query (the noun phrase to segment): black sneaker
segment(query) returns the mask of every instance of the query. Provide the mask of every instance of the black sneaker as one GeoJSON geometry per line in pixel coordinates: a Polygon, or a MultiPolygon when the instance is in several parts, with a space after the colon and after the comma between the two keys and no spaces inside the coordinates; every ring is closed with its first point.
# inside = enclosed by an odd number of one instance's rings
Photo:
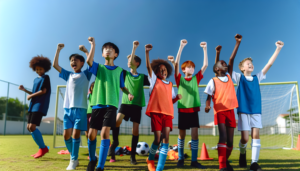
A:
{"type": "Polygon", "coordinates": [[[104,171],[104,167],[103,169],[99,168],[97,168],[96,171],[104,171]]]}
{"type": "Polygon", "coordinates": [[[136,159],[131,157],[130,160],[130,164],[134,165],[138,164],[137,163],[136,159]]]}
{"type": "Polygon", "coordinates": [[[229,161],[226,162],[227,170],[230,171],[234,171],[232,167],[233,166],[231,166],[229,161]]]}
{"type": "Polygon", "coordinates": [[[245,154],[241,154],[240,152],[239,162],[239,166],[242,167],[247,167],[246,155],[246,151],[245,154]]]}
{"type": "Polygon", "coordinates": [[[205,169],[207,168],[196,161],[192,161],[191,164],[192,167],[203,169],[205,169]]]}
{"type": "Polygon", "coordinates": [[[97,159],[94,161],[90,161],[87,167],[87,170],[85,171],[94,171],[97,164],[97,159]]]}
{"type": "Polygon", "coordinates": [[[261,167],[259,166],[257,162],[253,162],[255,163],[252,163],[250,167],[250,171],[262,171],[261,167]]]}
{"type": "Polygon", "coordinates": [[[184,160],[178,160],[177,165],[177,167],[184,167],[184,160]]]}
{"type": "Polygon", "coordinates": [[[221,171],[228,171],[227,168],[223,168],[221,169],[219,170],[221,171]]]}

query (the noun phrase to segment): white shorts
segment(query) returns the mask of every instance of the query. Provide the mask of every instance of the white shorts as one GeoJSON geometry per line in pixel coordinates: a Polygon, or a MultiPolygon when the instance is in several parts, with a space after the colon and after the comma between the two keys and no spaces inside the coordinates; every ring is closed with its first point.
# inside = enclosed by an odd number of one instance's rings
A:
{"type": "Polygon", "coordinates": [[[261,118],[261,114],[238,114],[238,131],[251,131],[251,128],[262,128],[261,118]]]}

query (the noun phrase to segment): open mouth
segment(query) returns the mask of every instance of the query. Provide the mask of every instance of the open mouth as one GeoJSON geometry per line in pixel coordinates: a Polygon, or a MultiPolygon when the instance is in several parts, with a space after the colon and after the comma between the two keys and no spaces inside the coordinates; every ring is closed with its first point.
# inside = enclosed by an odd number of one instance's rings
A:
{"type": "Polygon", "coordinates": [[[76,64],[72,64],[71,66],[74,70],[77,66],[76,64]]]}

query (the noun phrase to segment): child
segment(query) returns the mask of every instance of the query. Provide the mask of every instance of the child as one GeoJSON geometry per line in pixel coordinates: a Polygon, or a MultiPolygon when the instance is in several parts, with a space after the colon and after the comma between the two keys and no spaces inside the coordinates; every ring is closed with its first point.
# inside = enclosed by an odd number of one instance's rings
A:
{"type": "Polygon", "coordinates": [[[127,121],[130,119],[131,122],[133,122],[132,135],[131,149],[131,153],[130,164],[136,165],[137,163],[135,158],[137,145],[139,136],[139,126],[141,118],[142,109],[145,105],[145,99],[143,86],[149,86],[150,84],[146,75],[137,73],[137,69],[141,63],[141,59],[134,54],[139,44],[138,40],[133,42],[133,47],[131,55],[128,55],[128,67],[130,68],[130,72],[124,70],[124,77],[125,85],[133,95],[135,97],[133,101],[129,101],[126,94],[123,93],[122,102],[116,121],[116,127],[113,131],[113,142],[110,148],[109,152],[111,156],[110,162],[115,162],[115,154],[114,152],[119,143],[118,137],[121,123],[123,119],[127,121]]]}
{"type": "Polygon", "coordinates": [[[276,59],[280,51],[284,44],[280,40],[275,43],[277,47],[274,53],[267,64],[259,73],[255,75],[251,75],[254,69],[253,63],[251,58],[246,58],[239,63],[239,68],[243,74],[237,73],[233,71],[232,75],[232,79],[237,83],[237,97],[239,105],[237,109],[238,115],[239,116],[238,123],[238,130],[241,131],[241,139],[239,144],[240,150],[240,154],[239,163],[240,167],[247,167],[246,154],[246,149],[249,136],[248,131],[251,131],[252,143],[251,142],[252,150],[252,159],[251,163],[250,170],[257,171],[261,171],[261,167],[257,164],[259,157],[261,143],[260,145],[259,129],[262,128],[261,117],[261,105],[261,96],[259,84],[262,80],[266,78],[266,74],[276,59]]]}
{"type": "Polygon", "coordinates": [[[88,104],[87,115],[87,131],[85,131],[85,134],[88,141],[88,132],[90,125],[90,120],[92,111],[92,107],[90,106],[91,102],[93,89],[94,85],[94,81],[93,83],[91,83],[88,94],[87,99],[88,97],[89,106],[88,104]]]}
{"type": "Polygon", "coordinates": [[[50,99],[51,89],[50,80],[49,76],[44,74],[51,69],[51,62],[48,58],[41,55],[33,58],[30,62],[30,68],[38,74],[38,77],[34,79],[33,87],[31,92],[27,90],[20,84],[19,89],[29,94],[26,99],[31,100],[30,105],[28,110],[29,116],[28,120],[27,129],[31,134],[34,140],[39,147],[39,151],[35,154],[30,156],[37,158],[41,157],[48,153],[48,149],[45,145],[41,132],[35,127],[40,125],[43,116],[47,115],[50,99]]]}
{"type": "Polygon", "coordinates": [[[114,65],[114,60],[118,57],[119,51],[118,47],[114,44],[109,42],[104,44],[102,47],[102,55],[105,59],[105,64],[103,65],[94,62],[95,44],[95,39],[90,36],[89,41],[91,45],[91,49],[87,61],[88,65],[90,66],[89,71],[93,73],[96,77],[91,103],[88,105],[92,106],[92,113],[88,138],[88,144],[90,161],[87,168],[87,171],[94,171],[95,167],[97,163],[97,160],[94,154],[96,149],[96,138],[98,130],[101,130],[101,144],[99,154],[99,162],[96,170],[100,171],[104,170],[104,166],[106,159],[110,142],[109,135],[111,127],[113,129],[116,125],[116,113],[119,102],[119,87],[128,97],[129,101],[133,101],[133,95],[129,93],[128,89],[124,85],[123,69],[119,67],[114,65]]]}
{"type": "Polygon", "coordinates": [[[161,149],[159,155],[159,159],[156,171],[162,171],[167,157],[169,141],[169,134],[172,129],[173,110],[173,105],[177,100],[181,99],[181,95],[179,93],[176,97],[173,87],[173,84],[166,80],[172,73],[172,67],[167,61],[160,59],[153,60],[151,64],[149,58],[149,52],[152,48],[152,45],[149,44],[145,46],[146,56],[146,66],[148,71],[150,86],[149,90],[150,92],[150,97],[147,108],[146,113],[151,118],[151,122],[152,132],[154,132],[155,139],[151,147],[149,152],[149,156],[147,159],[147,163],[149,171],[155,171],[154,158],[157,149],[160,142],[161,132],[162,134],[162,140],[163,138],[161,149]]]}
{"type": "Polygon", "coordinates": [[[231,79],[231,76],[233,68],[234,59],[241,41],[242,36],[238,34],[235,37],[236,41],[236,45],[232,54],[229,61],[229,65],[227,65],[225,61],[221,60],[219,62],[219,57],[221,46],[219,46],[215,49],[217,50],[216,62],[212,70],[216,73],[216,77],[210,80],[204,92],[209,95],[207,96],[205,112],[208,113],[211,108],[210,104],[211,98],[214,103],[214,117],[215,125],[218,125],[219,131],[218,155],[219,157],[219,167],[220,171],[233,171],[233,168],[229,165],[228,159],[231,153],[233,147],[233,143],[234,129],[236,126],[235,116],[234,113],[234,109],[238,107],[238,102],[236,97],[234,85],[231,79]]]}
{"type": "Polygon", "coordinates": [[[87,70],[81,71],[84,64],[84,57],[77,54],[73,54],[69,57],[70,63],[74,73],[61,68],[58,62],[59,58],[59,54],[61,50],[64,46],[64,44],[58,44],[56,53],[53,64],[53,67],[60,73],[59,76],[67,82],[64,103],[64,137],[67,148],[71,155],[71,158],[69,166],[68,165],[67,170],[75,170],[79,164],[78,160],[78,156],[80,141],[80,131],[87,131],[87,116],[86,118],[87,110],[87,95],[89,83],[92,74],[87,70]]]}
{"type": "Polygon", "coordinates": [[[185,75],[183,78],[179,72],[179,66],[181,54],[182,51],[187,42],[186,40],[181,40],[180,47],[176,58],[176,62],[174,62],[174,56],[169,57],[169,60],[173,63],[175,71],[175,78],[178,89],[178,93],[182,95],[182,99],[178,101],[178,126],[179,130],[178,143],[178,154],[179,158],[178,160],[177,167],[184,167],[184,141],[186,133],[186,130],[191,128],[192,140],[191,144],[192,150],[192,155],[191,166],[198,168],[204,169],[206,168],[197,162],[198,148],[199,141],[198,140],[198,134],[199,122],[198,113],[200,109],[201,104],[199,94],[199,90],[198,86],[208,65],[207,52],[207,46],[206,42],[201,42],[200,45],[203,49],[204,53],[204,60],[203,65],[200,71],[194,76],[193,76],[195,65],[192,61],[186,61],[181,65],[181,69],[185,75]]]}

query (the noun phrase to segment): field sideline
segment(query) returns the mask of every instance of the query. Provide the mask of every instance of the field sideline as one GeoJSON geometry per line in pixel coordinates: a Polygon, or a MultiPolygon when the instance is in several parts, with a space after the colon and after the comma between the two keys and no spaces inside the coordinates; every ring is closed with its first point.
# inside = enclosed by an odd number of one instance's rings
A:
{"type": "MultiPolygon", "coordinates": [[[[55,170],[57,171],[66,169],[70,160],[69,155],[58,155],[57,152],[61,150],[52,148],[53,136],[44,135],[45,144],[50,146],[50,153],[48,153],[43,157],[39,159],[35,159],[29,156],[37,151],[37,147],[30,135],[19,135],[15,136],[11,135],[0,136],[0,170],[41,170],[46,171],[55,170]]],[[[263,170],[273,170],[296,171],[300,171],[300,151],[276,149],[277,150],[269,149],[262,149],[259,162],[263,170]]],[[[124,157],[117,156],[117,162],[112,164],[107,161],[105,165],[105,170],[147,170],[146,161],[146,156],[137,156],[138,164],[139,165],[133,166],[129,164],[129,156],[122,156],[124,157]]],[[[199,161],[204,165],[208,167],[207,171],[218,170],[217,150],[209,150],[208,152],[213,161],[199,161]]],[[[88,152],[86,148],[81,148],[79,152],[79,160],[80,164],[77,168],[77,170],[86,170],[88,162],[87,158],[88,152]]],[[[196,169],[189,167],[190,162],[190,158],[188,158],[185,163],[185,167],[182,169],[176,169],[176,161],[171,161],[167,160],[164,170],[187,170],[191,171],[196,169]]],[[[239,151],[234,149],[230,158],[233,167],[235,171],[249,170],[249,164],[247,169],[242,169],[238,167],[238,161],[239,151]]],[[[250,162],[251,152],[249,149],[247,155],[248,162],[250,162]]],[[[185,151],[190,157],[191,155],[190,150],[185,149],[185,151]]],[[[98,141],[97,146],[99,146],[100,141],[98,141]]],[[[251,146],[249,142],[248,147],[251,146]]],[[[201,144],[199,144],[200,148],[201,144]]]]}

